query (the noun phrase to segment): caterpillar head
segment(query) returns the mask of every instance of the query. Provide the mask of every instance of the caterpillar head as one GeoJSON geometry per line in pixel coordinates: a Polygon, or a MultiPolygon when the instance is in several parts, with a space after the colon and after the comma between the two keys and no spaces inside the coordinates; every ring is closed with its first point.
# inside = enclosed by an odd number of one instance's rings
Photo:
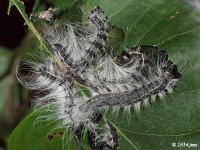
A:
{"type": "Polygon", "coordinates": [[[165,73],[169,78],[174,79],[178,79],[182,76],[181,75],[178,71],[177,66],[170,60],[169,59],[166,63],[166,65],[161,69],[163,69],[163,73],[164,71],[165,73]]]}

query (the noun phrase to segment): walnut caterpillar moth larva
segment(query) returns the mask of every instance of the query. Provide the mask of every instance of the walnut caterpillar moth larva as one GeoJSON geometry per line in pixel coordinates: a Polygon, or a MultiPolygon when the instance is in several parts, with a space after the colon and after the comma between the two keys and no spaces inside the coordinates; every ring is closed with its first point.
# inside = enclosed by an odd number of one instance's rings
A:
{"type": "Polygon", "coordinates": [[[51,47],[54,54],[55,59],[50,56],[45,57],[39,62],[24,62],[18,67],[17,76],[22,85],[32,90],[42,91],[45,94],[36,96],[32,101],[33,107],[38,107],[44,105],[52,105],[46,111],[51,111],[52,113],[48,115],[40,115],[38,119],[52,121],[58,120],[62,122],[57,127],[70,128],[74,133],[83,128],[87,128],[91,149],[95,149],[100,150],[106,147],[113,150],[117,149],[119,144],[117,132],[114,126],[102,116],[101,112],[111,107],[115,113],[121,108],[129,112],[131,108],[137,111],[155,101],[157,96],[162,97],[167,93],[170,93],[176,85],[180,75],[175,64],[169,59],[167,52],[156,47],[148,45],[143,45],[132,48],[125,49],[121,54],[114,56],[114,49],[108,43],[109,32],[112,28],[100,7],[95,7],[88,15],[88,26],[83,26],[79,24],[66,23],[59,31],[54,25],[46,26],[43,36],[51,47]],[[84,86],[91,94],[85,95],[80,91],[80,86],[84,86]],[[23,76],[20,72],[21,69],[28,71],[28,79],[23,76]],[[55,58],[60,62],[58,65],[55,58]]]}

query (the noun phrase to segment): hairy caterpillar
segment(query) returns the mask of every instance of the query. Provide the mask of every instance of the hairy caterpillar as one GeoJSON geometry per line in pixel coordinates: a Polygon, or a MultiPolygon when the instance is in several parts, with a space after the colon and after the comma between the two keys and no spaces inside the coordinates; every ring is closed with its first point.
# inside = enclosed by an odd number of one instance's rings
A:
{"type": "Polygon", "coordinates": [[[48,56],[42,59],[42,62],[27,62],[18,67],[17,76],[22,85],[32,90],[36,90],[44,93],[43,96],[37,96],[32,101],[33,106],[38,107],[44,105],[50,105],[46,111],[53,112],[49,115],[41,115],[39,118],[51,121],[58,120],[62,122],[58,127],[68,127],[76,133],[79,129],[83,127],[88,129],[91,149],[95,149],[100,150],[106,147],[113,150],[116,150],[118,146],[118,137],[116,129],[101,115],[101,111],[111,108],[115,111],[119,111],[120,108],[124,108],[125,111],[129,111],[132,107],[137,111],[155,101],[156,96],[162,97],[168,92],[170,93],[176,85],[176,83],[180,77],[176,65],[168,59],[167,52],[159,49],[157,47],[144,45],[133,48],[128,48],[117,56],[113,56],[113,48],[107,42],[109,32],[112,28],[100,7],[97,7],[88,14],[89,25],[85,27],[79,24],[65,24],[61,30],[57,30],[53,25],[47,26],[43,35],[47,42],[51,47],[54,53],[55,58],[48,56]],[[84,96],[80,90],[80,86],[85,86],[90,92],[89,96],[84,96]],[[28,71],[28,78],[24,77],[21,73],[20,69],[24,69],[28,71]],[[59,65],[55,62],[59,60],[59,65]]]}

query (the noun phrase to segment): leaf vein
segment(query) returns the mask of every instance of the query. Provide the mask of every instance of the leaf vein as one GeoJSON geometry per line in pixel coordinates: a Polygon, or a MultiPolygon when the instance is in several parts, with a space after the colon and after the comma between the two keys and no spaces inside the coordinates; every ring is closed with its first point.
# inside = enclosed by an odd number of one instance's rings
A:
{"type": "Polygon", "coordinates": [[[159,43],[155,44],[157,46],[161,45],[173,39],[174,38],[176,38],[178,36],[182,36],[188,34],[192,32],[200,29],[200,28],[196,28],[196,29],[191,30],[180,33],[178,33],[174,35],[159,43]]]}
{"type": "Polygon", "coordinates": [[[145,36],[146,35],[159,23],[167,16],[177,8],[175,7],[171,9],[168,13],[164,15],[156,22],[145,32],[144,33],[138,40],[135,44],[134,47],[137,46],[137,45],[145,36]]]}
{"type": "Polygon", "coordinates": [[[131,131],[121,128],[118,127],[119,129],[130,133],[143,135],[150,136],[156,136],[169,137],[173,137],[186,136],[200,132],[200,130],[198,130],[186,133],[178,134],[170,134],[172,135],[168,134],[170,135],[158,134],[148,133],[150,134],[146,133],[138,132],[131,131]]]}

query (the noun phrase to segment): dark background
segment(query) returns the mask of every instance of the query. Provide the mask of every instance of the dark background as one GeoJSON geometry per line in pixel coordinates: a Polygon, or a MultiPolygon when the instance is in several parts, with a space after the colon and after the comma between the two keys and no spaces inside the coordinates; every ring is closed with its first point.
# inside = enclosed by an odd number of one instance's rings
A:
{"type": "MultiPolygon", "coordinates": [[[[28,28],[24,25],[24,21],[23,19],[15,7],[12,7],[10,14],[10,15],[7,14],[9,1],[7,0],[0,0],[0,47],[2,47],[14,54],[13,55],[12,59],[13,59],[9,65],[10,66],[6,72],[1,76],[0,77],[0,84],[1,84],[5,77],[11,74],[12,67],[14,63],[15,55],[16,48],[18,47],[27,33],[28,28]]],[[[6,150],[7,148],[8,137],[17,124],[18,123],[20,122],[30,107],[30,104],[28,100],[24,101],[22,101],[16,106],[11,108],[15,109],[13,110],[8,109],[9,112],[10,110],[11,115],[7,115],[6,111],[5,114],[1,114],[0,123],[0,150],[6,150]]],[[[34,0],[24,0],[25,8],[26,8],[26,12],[28,15],[32,12],[32,8],[34,4],[34,0]]],[[[22,87],[16,82],[16,86],[18,86],[19,91],[23,92],[21,91],[22,87]]],[[[10,90],[14,92],[14,88],[10,90]]],[[[11,104],[6,104],[9,105],[13,105],[11,104]]],[[[14,93],[10,93],[11,95],[14,93]]],[[[16,80],[16,78],[13,79],[16,80]]]]}

